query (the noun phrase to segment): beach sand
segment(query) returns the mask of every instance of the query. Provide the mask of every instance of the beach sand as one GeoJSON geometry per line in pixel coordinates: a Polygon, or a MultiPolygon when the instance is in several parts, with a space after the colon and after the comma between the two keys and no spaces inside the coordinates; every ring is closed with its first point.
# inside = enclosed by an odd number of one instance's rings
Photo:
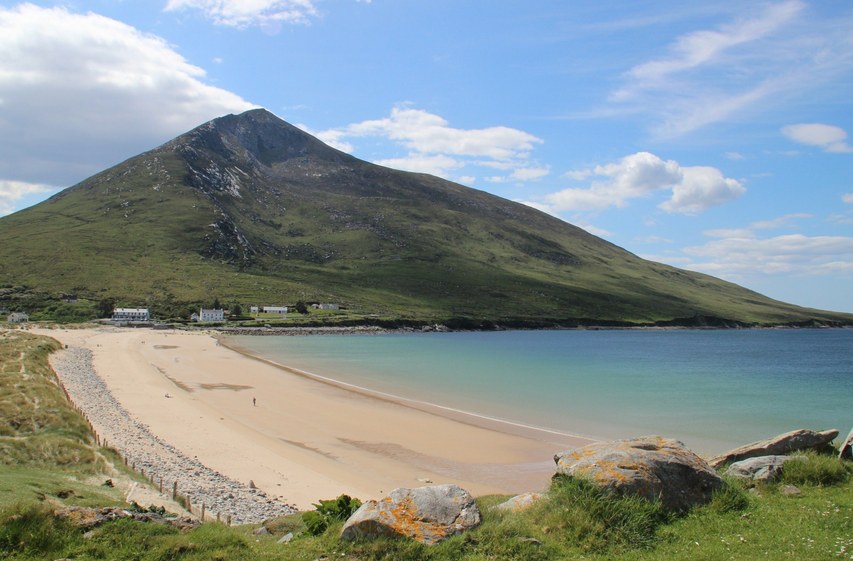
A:
{"type": "Polygon", "coordinates": [[[396,487],[415,487],[430,483],[456,483],[476,495],[543,490],[554,471],[553,454],[562,450],[588,444],[590,440],[501,423],[423,405],[414,406],[313,379],[304,374],[250,357],[222,345],[212,334],[193,332],[106,328],[34,330],[69,345],[92,350],[94,367],[116,399],[154,434],[209,467],[247,485],[251,480],[258,488],[304,510],[313,503],[345,493],[363,499],[380,498],[396,487]]]}

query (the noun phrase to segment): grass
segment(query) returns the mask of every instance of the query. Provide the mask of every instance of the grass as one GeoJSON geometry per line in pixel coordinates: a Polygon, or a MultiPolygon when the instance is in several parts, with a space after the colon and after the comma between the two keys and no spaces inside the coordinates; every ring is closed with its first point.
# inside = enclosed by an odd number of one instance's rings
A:
{"type": "Polygon", "coordinates": [[[492,508],[506,497],[492,496],[477,499],[484,519],[480,527],[431,547],[407,540],[339,541],[342,522],[334,522],[318,537],[307,533],[300,514],[265,522],[269,535],[254,535],[254,526],[229,527],[211,522],[184,533],[169,526],[118,520],[85,533],[52,515],[54,505],[106,506],[122,503],[114,490],[103,485],[103,471],[116,457],[92,446],[90,435],[49,380],[46,356],[57,345],[52,340],[19,332],[0,332],[3,371],[0,405],[28,422],[4,425],[3,445],[24,450],[12,459],[6,455],[0,463],[0,561],[38,561],[54,559],[136,561],[251,561],[339,559],[346,561],[454,561],[583,559],[589,561],[659,561],[676,559],[754,561],[759,559],[818,561],[853,558],[853,462],[808,452],[806,460],[787,463],[780,482],[749,487],[734,479],[707,504],[679,517],[665,512],[655,503],[610,495],[581,480],[561,478],[554,480],[545,500],[523,513],[502,513],[492,508]],[[81,463],[49,464],[90,448],[95,452],[81,463]],[[276,543],[288,531],[296,536],[289,544],[276,543]],[[796,485],[801,492],[792,495],[781,492],[788,485],[796,485]],[[38,411],[43,399],[51,413],[38,411]]]}

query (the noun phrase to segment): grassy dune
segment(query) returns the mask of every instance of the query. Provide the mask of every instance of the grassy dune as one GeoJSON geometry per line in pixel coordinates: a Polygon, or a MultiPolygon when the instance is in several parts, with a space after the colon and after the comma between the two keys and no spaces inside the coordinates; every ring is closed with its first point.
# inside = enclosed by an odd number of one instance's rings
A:
{"type": "Polygon", "coordinates": [[[715,561],[724,560],[788,559],[821,561],[853,558],[853,463],[811,453],[806,461],[788,462],[782,482],[747,489],[735,481],[707,505],[680,517],[664,513],[656,504],[605,495],[581,481],[555,480],[548,499],[523,514],[501,514],[492,509],[503,497],[484,497],[478,500],[485,521],[479,528],[431,547],[404,540],[346,543],[339,541],[340,521],[318,536],[307,535],[299,515],[266,522],[270,534],[255,535],[251,526],[230,528],[211,522],[185,533],[168,526],[122,520],[105,524],[86,534],[51,514],[55,505],[118,505],[122,500],[114,490],[100,485],[116,456],[96,446],[83,420],[69,407],[47,363],[47,354],[59,347],[55,341],[18,331],[0,332],[0,419],[0,560],[32,561],[50,559],[163,561],[319,559],[360,561],[389,560],[541,560],[566,559],[644,561],[682,559],[715,561]],[[289,545],[276,543],[288,531],[297,535],[289,545]],[[798,485],[799,494],[789,495],[781,492],[786,485],[798,485]]]}

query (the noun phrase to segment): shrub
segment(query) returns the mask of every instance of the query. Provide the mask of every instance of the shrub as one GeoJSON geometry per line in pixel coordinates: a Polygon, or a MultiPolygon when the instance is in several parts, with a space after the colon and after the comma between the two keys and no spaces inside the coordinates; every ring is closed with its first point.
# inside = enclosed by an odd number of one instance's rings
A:
{"type": "Polygon", "coordinates": [[[813,452],[805,452],[793,458],[785,463],[782,472],[781,483],[796,485],[806,484],[819,485],[829,485],[847,482],[853,470],[853,462],[840,460],[833,455],[826,455],[813,452]]]}
{"type": "Polygon", "coordinates": [[[303,520],[309,533],[316,536],[324,533],[331,523],[349,518],[362,504],[359,499],[343,494],[336,499],[326,500],[321,500],[318,504],[314,504],[316,510],[307,512],[303,514],[303,520]]]}
{"type": "Polygon", "coordinates": [[[44,559],[53,559],[64,557],[64,552],[79,536],[79,531],[66,521],[54,517],[48,508],[42,505],[16,505],[0,513],[0,558],[5,558],[13,554],[43,555],[44,559]]]}
{"type": "Polygon", "coordinates": [[[545,533],[554,534],[563,540],[587,551],[601,552],[617,548],[627,549],[652,547],[657,540],[657,529],[669,519],[668,514],[659,503],[636,497],[620,496],[602,489],[587,481],[578,478],[558,477],[553,480],[548,499],[535,506],[534,510],[545,533]]]}
{"type": "Polygon", "coordinates": [[[713,493],[712,499],[708,506],[710,510],[721,514],[725,513],[742,511],[749,507],[750,503],[748,495],[739,482],[735,480],[726,480],[727,484],[713,493]]]}

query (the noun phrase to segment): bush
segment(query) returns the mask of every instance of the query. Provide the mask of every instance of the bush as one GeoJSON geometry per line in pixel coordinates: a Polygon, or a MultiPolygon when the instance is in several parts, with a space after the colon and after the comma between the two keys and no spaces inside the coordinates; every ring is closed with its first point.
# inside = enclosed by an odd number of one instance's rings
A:
{"type": "Polygon", "coordinates": [[[586,551],[601,552],[616,548],[629,549],[650,547],[657,542],[657,529],[669,520],[669,515],[659,503],[635,497],[617,495],[582,479],[565,477],[558,477],[553,480],[548,499],[535,506],[534,511],[546,534],[554,534],[559,538],[586,551]]]}
{"type": "Polygon", "coordinates": [[[782,472],[781,483],[795,485],[809,484],[822,486],[843,483],[849,480],[853,467],[853,462],[841,460],[833,455],[826,455],[813,452],[805,452],[798,455],[785,463],[782,472]]]}
{"type": "Polygon", "coordinates": [[[324,533],[331,523],[348,519],[362,504],[359,499],[343,494],[336,499],[328,500],[321,500],[318,504],[314,504],[316,510],[307,512],[303,514],[303,520],[309,533],[314,536],[324,533]]]}
{"type": "Polygon", "coordinates": [[[0,558],[5,558],[13,554],[42,555],[46,559],[54,559],[65,557],[64,552],[79,538],[80,532],[65,520],[55,518],[47,507],[40,505],[16,505],[0,513],[0,558]]]}
{"type": "Polygon", "coordinates": [[[711,502],[708,504],[708,508],[714,512],[722,514],[732,512],[739,512],[747,509],[750,505],[749,496],[737,480],[726,480],[727,484],[718,490],[713,494],[711,502]]]}

